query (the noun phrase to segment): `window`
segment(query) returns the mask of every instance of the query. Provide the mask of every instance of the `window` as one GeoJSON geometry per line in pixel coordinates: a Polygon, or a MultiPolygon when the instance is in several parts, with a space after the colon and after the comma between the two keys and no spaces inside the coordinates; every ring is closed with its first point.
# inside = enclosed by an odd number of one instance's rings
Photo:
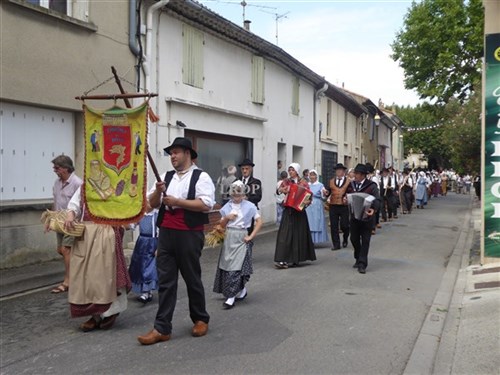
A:
{"type": "Polygon", "coordinates": [[[26,0],[27,3],[49,9],[55,12],[61,13],[68,16],[84,21],[88,21],[88,7],[89,1],[83,0],[26,0]]]}
{"type": "Polygon", "coordinates": [[[348,115],[347,110],[344,109],[344,142],[347,142],[348,138],[348,121],[347,123],[348,115]]]}
{"type": "Polygon", "coordinates": [[[228,176],[228,167],[233,166],[237,168],[236,176],[240,176],[240,170],[237,165],[246,157],[252,158],[251,152],[253,148],[252,140],[245,138],[236,137],[203,132],[185,130],[185,137],[190,139],[199,156],[196,161],[196,165],[208,173],[212,179],[216,188],[215,195],[217,203],[222,204],[222,187],[221,183],[223,178],[228,176]]]}
{"type": "Polygon", "coordinates": [[[324,150],[322,150],[321,155],[321,173],[322,181],[324,185],[328,185],[330,179],[335,176],[335,171],[334,169],[338,161],[338,156],[337,152],[333,152],[324,150]]]}
{"type": "Polygon", "coordinates": [[[252,58],[252,85],[251,92],[252,102],[259,104],[263,104],[264,102],[264,57],[254,55],[252,58]]]}
{"type": "Polygon", "coordinates": [[[187,25],[183,25],[183,66],[182,70],[183,80],[185,84],[199,88],[203,88],[203,83],[204,79],[203,72],[203,54],[204,36],[202,32],[194,28],[187,25]]]}
{"type": "Polygon", "coordinates": [[[298,77],[295,77],[293,81],[292,94],[292,114],[293,114],[298,116],[300,111],[299,104],[299,95],[300,81],[298,77]]]}
{"type": "Polygon", "coordinates": [[[331,138],[332,136],[331,121],[332,113],[332,104],[331,100],[327,100],[327,109],[326,128],[326,136],[327,138],[331,138]]]}

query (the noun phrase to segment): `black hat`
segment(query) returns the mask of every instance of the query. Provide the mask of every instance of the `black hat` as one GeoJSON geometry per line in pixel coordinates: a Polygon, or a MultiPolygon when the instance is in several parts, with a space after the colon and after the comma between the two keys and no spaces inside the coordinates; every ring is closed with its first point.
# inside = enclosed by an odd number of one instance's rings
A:
{"type": "Polygon", "coordinates": [[[374,171],[374,166],[370,163],[366,163],[366,165],[365,165],[367,169],[368,173],[373,173],[374,171]]]}
{"type": "Polygon", "coordinates": [[[341,169],[347,170],[347,166],[346,168],[342,163],[338,163],[334,168],[334,170],[341,169]]]}
{"type": "Polygon", "coordinates": [[[357,164],[354,170],[355,173],[360,173],[365,175],[368,174],[368,168],[363,164],[357,164]]]}
{"type": "Polygon", "coordinates": [[[168,153],[170,155],[171,150],[175,147],[182,147],[182,148],[190,151],[192,159],[196,159],[198,155],[196,151],[192,148],[192,145],[191,140],[187,139],[189,138],[177,137],[170,146],[164,148],[164,151],[168,153]]]}
{"type": "Polygon", "coordinates": [[[237,165],[240,167],[245,166],[249,166],[254,167],[255,165],[250,159],[246,158],[239,164],[237,165]]]}

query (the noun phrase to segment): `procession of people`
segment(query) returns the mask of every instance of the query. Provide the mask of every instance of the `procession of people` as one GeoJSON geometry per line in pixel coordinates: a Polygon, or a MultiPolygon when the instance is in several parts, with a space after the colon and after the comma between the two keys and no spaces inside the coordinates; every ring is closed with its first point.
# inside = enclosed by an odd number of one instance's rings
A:
{"type": "MultiPolygon", "coordinates": [[[[198,155],[189,139],[180,137],[163,150],[169,155],[173,169],[164,173],[161,181],[157,181],[146,196],[146,211],[137,225],[140,231],[128,271],[122,246],[124,231],[134,226],[109,225],[94,222],[87,211],[81,187],[85,185],[75,174],[71,159],[62,155],[52,160],[57,177],[54,187],[54,209],[65,210],[67,214],[64,226],[69,232],[77,223],[85,224],[85,236],[79,238],[58,234],[58,249],[65,259],[66,275],[63,281],[52,293],[67,293],[72,317],[91,317],[79,326],[83,332],[112,328],[116,319],[127,307],[128,292],[132,290],[143,304],[152,302],[154,290],[158,292],[158,308],[152,329],[137,338],[141,345],[150,345],[169,340],[173,331],[172,320],[177,301],[178,276],[179,271],[187,287],[192,336],[201,337],[208,333],[210,316],[207,311],[200,259],[205,243],[205,226],[208,222],[208,213],[216,204],[216,185],[223,204],[217,207],[221,218],[216,227],[223,235],[212,290],[225,298],[222,308],[229,311],[249,295],[247,286],[253,272],[252,255],[255,239],[263,224],[259,206],[263,196],[262,182],[253,175],[254,163],[248,157],[239,163],[240,177],[235,166],[230,165],[215,184],[210,175],[195,164],[198,155]]],[[[358,164],[350,170],[340,162],[334,168],[334,177],[322,183],[316,169],[302,169],[298,163],[292,162],[285,171],[278,170],[278,181],[274,187],[278,229],[274,254],[274,267],[280,270],[299,267],[305,262],[316,261],[316,249],[331,243],[331,250],[336,251],[351,245],[355,262],[353,266],[361,275],[367,273],[371,238],[383,224],[413,213],[413,208],[424,209],[433,197],[444,196],[450,191],[462,194],[470,194],[471,187],[477,180],[468,175],[460,176],[452,171],[396,170],[390,166],[379,171],[370,164],[358,164]]]]}

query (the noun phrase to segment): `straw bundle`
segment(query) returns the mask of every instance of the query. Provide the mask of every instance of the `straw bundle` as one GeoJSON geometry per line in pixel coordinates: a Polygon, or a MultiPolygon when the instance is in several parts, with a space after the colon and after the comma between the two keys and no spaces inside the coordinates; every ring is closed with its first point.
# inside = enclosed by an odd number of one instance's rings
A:
{"type": "Polygon", "coordinates": [[[221,244],[223,243],[225,234],[225,229],[218,225],[212,231],[208,232],[206,236],[205,237],[205,245],[208,247],[216,247],[221,244]]]}
{"type": "Polygon", "coordinates": [[[74,228],[68,230],[64,228],[64,223],[66,219],[67,214],[67,210],[55,211],[47,210],[42,214],[41,219],[42,223],[49,227],[49,229],[58,233],[69,235],[69,236],[80,237],[82,236],[85,228],[85,225],[81,223],[74,223],[74,228]]]}

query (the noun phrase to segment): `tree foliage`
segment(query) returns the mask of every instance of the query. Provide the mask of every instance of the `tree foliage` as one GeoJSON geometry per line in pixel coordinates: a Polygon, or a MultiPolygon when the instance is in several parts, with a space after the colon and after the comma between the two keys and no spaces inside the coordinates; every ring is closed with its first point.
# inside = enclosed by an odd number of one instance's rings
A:
{"type": "Polygon", "coordinates": [[[449,159],[455,170],[461,173],[479,173],[481,164],[481,97],[481,91],[479,89],[463,104],[456,100],[452,100],[446,105],[445,109],[447,121],[443,131],[444,139],[449,148],[449,159]]]}
{"type": "MultiPolygon", "coordinates": [[[[440,156],[446,160],[447,158],[448,150],[443,142],[443,129],[440,127],[432,129],[419,131],[407,131],[404,135],[404,147],[405,155],[409,154],[411,149],[414,152],[423,153],[426,158],[431,155],[440,156]]],[[[396,113],[409,128],[420,128],[435,125],[440,121],[440,116],[443,108],[425,103],[420,104],[415,107],[396,107],[396,113]]]]}
{"type": "Polygon", "coordinates": [[[403,68],[405,77],[405,87],[409,89],[416,89],[422,99],[436,99],[438,103],[447,102],[454,96],[463,102],[475,89],[474,84],[480,77],[479,61],[483,54],[483,22],[484,14],[481,0],[424,0],[418,3],[414,2],[405,17],[403,28],[397,33],[392,46],[393,53],[391,57],[403,68]]]}
{"type": "Polygon", "coordinates": [[[415,107],[396,107],[396,113],[409,128],[420,128],[432,125],[440,125],[430,130],[408,131],[404,132],[404,150],[406,155],[411,151],[420,152],[428,159],[430,168],[452,168],[460,173],[474,173],[480,170],[481,152],[481,96],[480,83],[475,84],[478,89],[463,104],[457,99],[452,99],[445,105],[420,104],[415,107]]]}

